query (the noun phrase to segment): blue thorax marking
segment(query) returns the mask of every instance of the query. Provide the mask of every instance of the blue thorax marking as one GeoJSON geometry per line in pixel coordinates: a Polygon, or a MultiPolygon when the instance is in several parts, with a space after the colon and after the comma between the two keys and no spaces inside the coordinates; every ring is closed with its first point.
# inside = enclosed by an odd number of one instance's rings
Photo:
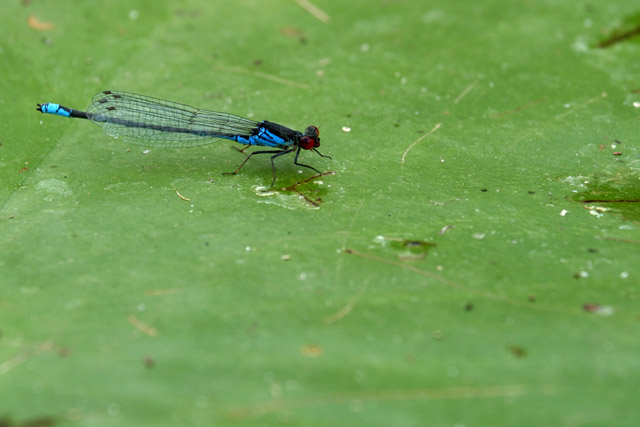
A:
{"type": "Polygon", "coordinates": [[[228,138],[245,145],[253,145],[282,148],[293,145],[293,141],[288,141],[269,130],[264,125],[260,125],[253,134],[247,137],[238,135],[228,138]]]}

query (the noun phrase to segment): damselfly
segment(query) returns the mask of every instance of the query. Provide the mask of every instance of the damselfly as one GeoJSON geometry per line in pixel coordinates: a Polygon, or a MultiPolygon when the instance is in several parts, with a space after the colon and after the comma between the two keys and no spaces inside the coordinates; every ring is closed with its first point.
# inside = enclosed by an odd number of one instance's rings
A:
{"type": "Polygon", "coordinates": [[[95,95],[86,112],[73,109],[52,103],[37,104],[38,111],[65,117],[87,119],[101,126],[106,134],[115,137],[123,137],[128,143],[151,147],[183,148],[209,144],[218,139],[227,139],[249,146],[253,145],[274,148],[273,150],[261,150],[250,153],[235,171],[227,174],[236,174],[252,156],[259,154],[272,154],[271,161],[273,176],[272,187],[276,179],[276,172],[274,160],[278,157],[295,151],[294,164],[319,172],[316,168],[298,162],[301,150],[311,150],[323,157],[332,159],[316,150],[320,144],[319,129],[314,126],[307,127],[304,133],[299,132],[269,121],[258,122],[231,114],[198,109],[182,104],[141,95],[116,91],[104,91],[95,95]]]}

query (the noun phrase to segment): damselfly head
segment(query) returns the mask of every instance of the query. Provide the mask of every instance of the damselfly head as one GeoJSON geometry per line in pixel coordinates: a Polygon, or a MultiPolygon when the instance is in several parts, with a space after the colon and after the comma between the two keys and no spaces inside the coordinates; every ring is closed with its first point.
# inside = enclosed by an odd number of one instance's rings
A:
{"type": "Polygon", "coordinates": [[[313,126],[310,126],[305,129],[305,132],[301,138],[298,144],[302,148],[308,150],[319,147],[320,143],[319,131],[317,127],[313,126]]]}

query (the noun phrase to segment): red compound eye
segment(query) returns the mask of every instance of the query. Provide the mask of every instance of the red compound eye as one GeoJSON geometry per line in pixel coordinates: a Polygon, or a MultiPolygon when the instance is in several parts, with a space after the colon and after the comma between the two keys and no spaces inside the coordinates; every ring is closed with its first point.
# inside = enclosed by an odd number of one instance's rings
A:
{"type": "Polygon", "coordinates": [[[315,147],[319,146],[319,142],[314,137],[308,136],[302,136],[298,144],[301,148],[308,150],[309,150],[315,147]]]}
{"type": "Polygon", "coordinates": [[[317,127],[313,126],[310,126],[305,129],[305,134],[301,137],[298,145],[302,148],[308,150],[319,147],[320,145],[319,131],[317,127]]]}

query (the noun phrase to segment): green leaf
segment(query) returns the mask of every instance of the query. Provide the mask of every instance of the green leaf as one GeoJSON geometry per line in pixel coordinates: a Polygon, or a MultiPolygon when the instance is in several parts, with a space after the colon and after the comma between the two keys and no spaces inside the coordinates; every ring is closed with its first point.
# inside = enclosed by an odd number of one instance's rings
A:
{"type": "Polygon", "coordinates": [[[3,425],[514,425],[635,425],[640,414],[637,403],[639,314],[638,310],[639,192],[640,44],[631,36],[599,49],[598,44],[616,31],[631,31],[639,10],[636,2],[420,2],[416,1],[284,2],[82,2],[56,1],[6,3],[0,21],[0,101],[4,114],[0,129],[0,420],[3,425]],[[317,178],[293,165],[291,156],[277,159],[278,181],[272,190],[270,160],[256,156],[235,176],[220,175],[234,170],[245,158],[226,142],[190,149],[144,149],[107,136],[89,122],[38,114],[35,103],[52,102],[83,110],[96,92],[107,89],[130,91],[260,120],[270,120],[301,131],[311,124],[320,128],[324,158],[304,152],[302,162],[331,173],[317,178]]]}

